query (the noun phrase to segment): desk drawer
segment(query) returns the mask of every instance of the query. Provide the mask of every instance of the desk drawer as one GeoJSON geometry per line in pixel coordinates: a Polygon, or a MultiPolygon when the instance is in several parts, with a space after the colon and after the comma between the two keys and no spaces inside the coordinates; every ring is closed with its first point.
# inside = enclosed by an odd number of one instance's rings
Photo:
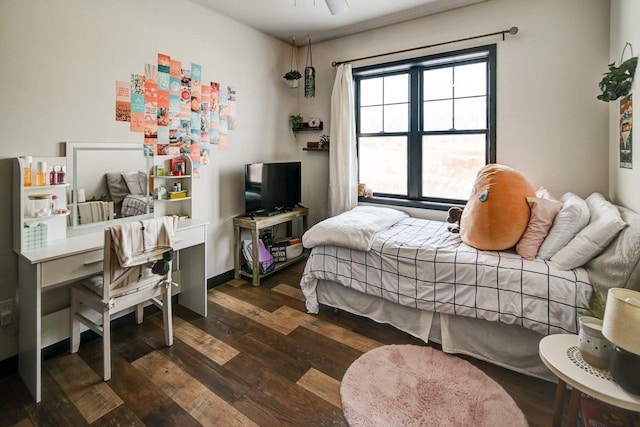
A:
{"type": "Polygon", "coordinates": [[[100,249],[79,254],[47,261],[41,263],[41,282],[43,287],[65,282],[102,272],[104,254],[102,249],[100,249]]]}
{"type": "Polygon", "coordinates": [[[174,240],[174,249],[178,250],[204,243],[205,236],[204,230],[207,229],[203,226],[198,226],[200,227],[196,227],[185,229],[177,229],[174,240]]]}

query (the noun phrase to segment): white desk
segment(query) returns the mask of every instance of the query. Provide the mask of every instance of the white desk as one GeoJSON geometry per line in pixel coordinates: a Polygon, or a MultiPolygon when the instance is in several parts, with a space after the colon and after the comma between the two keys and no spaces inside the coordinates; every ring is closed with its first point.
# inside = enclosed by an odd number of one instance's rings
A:
{"type": "MultiPolygon", "coordinates": [[[[95,232],[50,242],[46,247],[23,252],[19,256],[19,334],[18,347],[20,375],[38,403],[41,399],[41,349],[55,342],[61,341],[69,337],[68,308],[51,314],[45,323],[47,327],[57,323],[60,327],[58,331],[47,331],[47,339],[43,340],[43,320],[41,308],[42,294],[50,289],[67,285],[79,279],[102,272],[103,266],[104,229],[95,232]]],[[[174,280],[179,283],[179,303],[200,315],[207,317],[206,222],[192,219],[179,220],[173,247],[177,251],[174,280]]]]}
{"type": "Polygon", "coordinates": [[[567,383],[572,389],[570,401],[567,426],[576,426],[580,395],[579,390],[597,399],[618,407],[635,411],[640,411],[640,397],[627,392],[610,379],[609,371],[593,368],[582,360],[577,349],[577,335],[571,334],[558,334],[544,337],[539,343],[539,355],[544,363],[558,378],[558,383],[554,408],[553,426],[560,426],[562,417],[562,404],[567,383]]]}

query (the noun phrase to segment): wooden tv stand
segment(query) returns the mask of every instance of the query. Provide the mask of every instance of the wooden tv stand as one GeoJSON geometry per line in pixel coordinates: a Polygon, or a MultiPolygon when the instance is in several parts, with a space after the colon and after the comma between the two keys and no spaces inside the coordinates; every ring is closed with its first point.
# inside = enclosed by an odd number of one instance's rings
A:
{"type": "Polygon", "coordinates": [[[287,228],[287,236],[292,236],[292,221],[297,218],[302,218],[303,233],[307,230],[308,222],[308,208],[297,207],[289,211],[270,216],[238,216],[233,219],[234,229],[234,258],[235,278],[238,279],[242,276],[251,278],[253,286],[260,286],[260,279],[291,264],[296,262],[305,256],[304,254],[292,259],[282,262],[276,263],[275,268],[267,273],[261,275],[259,266],[258,247],[259,233],[261,229],[285,223],[287,228]],[[253,259],[252,272],[242,271],[242,240],[241,233],[242,229],[247,229],[251,231],[253,251],[253,259]]]}

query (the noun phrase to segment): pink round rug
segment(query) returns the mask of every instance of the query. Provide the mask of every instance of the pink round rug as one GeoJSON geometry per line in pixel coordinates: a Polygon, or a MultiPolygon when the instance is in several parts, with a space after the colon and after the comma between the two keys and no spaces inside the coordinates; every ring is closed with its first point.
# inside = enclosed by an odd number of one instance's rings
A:
{"type": "Polygon", "coordinates": [[[414,345],[386,345],[365,353],[350,366],[342,379],[340,391],[345,418],[350,426],[528,426],[525,417],[514,401],[500,385],[476,367],[466,361],[432,348],[414,345]]]}

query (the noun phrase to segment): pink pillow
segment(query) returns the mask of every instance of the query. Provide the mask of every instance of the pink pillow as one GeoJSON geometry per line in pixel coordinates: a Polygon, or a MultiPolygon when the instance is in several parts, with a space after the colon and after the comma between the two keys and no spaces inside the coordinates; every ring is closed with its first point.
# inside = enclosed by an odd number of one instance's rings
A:
{"type": "Polygon", "coordinates": [[[545,198],[531,197],[527,197],[527,201],[531,210],[531,214],[529,222],[523,235],[516,246],[516,252],[524,258],[528,260],[534,259],[538,251],[549,231],[557,214],[563,208],[563,203],[558,201],[545,198]]]}
{"type": "Polygon", "coordinates": [[[557,200],[557,198],[552,195],[545,187],[539,187],[536,191],[536,197],[544,199],[553,200],[557,200]]]}

